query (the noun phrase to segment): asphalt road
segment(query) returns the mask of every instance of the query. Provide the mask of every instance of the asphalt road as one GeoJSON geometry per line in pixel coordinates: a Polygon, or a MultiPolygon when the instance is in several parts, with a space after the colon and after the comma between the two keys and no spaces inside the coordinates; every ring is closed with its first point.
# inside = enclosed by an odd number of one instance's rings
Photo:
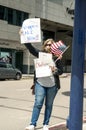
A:
{"type": "MultiPolygon", "coordinates": [[[[0,81],[0,130],[24,130],[25,128],[30,122],[32,111],[34,101],[34,97],[31,93],[30,86],[31,88],[32,83],[32,79],[23,79],[19,81],[14,80],[0,81]]],[[[60,78],[61,82],[61,88],[56,97],[54,102],[52,116],[50,121],[50,125],[54,125],[58,123],[65,122],[69,114],[69,110],[70,94],[70,76],[66,76],[68,77],[62,77],[60,78]]],[[[42,127],[43,118],[44,112],[44,105],[40,115],[37,126],[37,129],[41,129],[42,127]]],[[[85,75],[84,92],[84,106],[83,115],[86,116],[86,105],[85,107],[86,101],[86,77],[85,75]]]]}

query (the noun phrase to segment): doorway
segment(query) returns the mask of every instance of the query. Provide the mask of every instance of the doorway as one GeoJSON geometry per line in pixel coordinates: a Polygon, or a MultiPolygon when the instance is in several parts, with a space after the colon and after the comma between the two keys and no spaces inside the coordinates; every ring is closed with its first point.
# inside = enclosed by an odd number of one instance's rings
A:
{"type": "Polygon", "coordinates": [[[21,51],[17,51],[16,54],[16,58],[15,56],[16,60],[16,64],[15,65],[17,69],[18,67],[19,71],[20,69],[22,73],[23,69],[23,52],[21,51]]]}

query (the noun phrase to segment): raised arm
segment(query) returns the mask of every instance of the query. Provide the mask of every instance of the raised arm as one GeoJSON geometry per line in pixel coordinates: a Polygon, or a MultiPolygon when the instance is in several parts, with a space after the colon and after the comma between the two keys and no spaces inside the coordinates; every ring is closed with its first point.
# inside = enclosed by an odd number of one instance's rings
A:
{"type": "Polygon", "coordinates": [[[30,43],[26,43],[25,45],[28,50],[29,50],[31,54],[37,57],[38,57],[40,50],[36,48],[30,43]]]}

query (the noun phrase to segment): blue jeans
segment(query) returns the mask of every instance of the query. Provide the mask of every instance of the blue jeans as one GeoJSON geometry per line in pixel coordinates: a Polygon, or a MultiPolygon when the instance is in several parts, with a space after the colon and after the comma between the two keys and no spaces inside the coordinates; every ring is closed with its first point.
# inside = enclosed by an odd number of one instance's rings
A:
{"type": "Polygon", "coordinates": [[[32,114],[31,124],[35,126],[36,126],[36,123],[39,117],[40,112],[44,102],[44,98],[45,100],[45,109],[44,118],[43,125],[48,125],[52,110],[53,104],[53,102],[58,90],[57,86],[49,87],[44,87],[42,86],[38,83],[36,83],[35,88],[35,101],[32,114]]]}

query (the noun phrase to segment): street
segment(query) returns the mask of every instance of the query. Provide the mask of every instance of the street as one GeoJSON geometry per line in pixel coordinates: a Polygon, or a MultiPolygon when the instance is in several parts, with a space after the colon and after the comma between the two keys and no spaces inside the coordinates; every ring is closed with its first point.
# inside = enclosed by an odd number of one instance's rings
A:
{"type": "MultiPolygon", "coordinates": [[[[33,81],[31,77],[30,79],[23,79],[18,81],[14,80],[0,81],[0,130],[24,130],[25,128],[30,122],[32,111],[34,100],[34,95],[31,94],[31,90],[30,88],[32,84],[33,81]]],[[[56,97],[54,103],[53,110],[50,122],[50,125],[54,125],[58,123],[65,122],[69,114],[69,110],[70,94],[70,75],[66,76],[68,77],[62,77],[60,78],[61,82],[61,88],[56,97]]],[[[44,105],[43,107],[38,121],[37,128],[37,129],[41,129],[42,127],[43,118],[44,110],[44,105]]],[[[86,105],[85,107],[86,101],[86,77],[85,75],[84,92],[84,106],[83,115],[86,116],[86,105]]]]}

